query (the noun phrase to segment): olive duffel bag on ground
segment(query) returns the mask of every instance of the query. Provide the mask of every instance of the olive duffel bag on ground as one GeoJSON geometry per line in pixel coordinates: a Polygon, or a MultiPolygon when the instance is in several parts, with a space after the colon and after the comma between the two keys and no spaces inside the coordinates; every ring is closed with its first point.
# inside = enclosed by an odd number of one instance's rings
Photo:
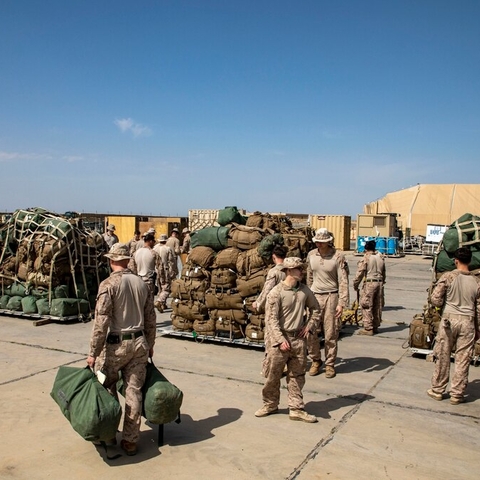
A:
{"type": "Polygon", "coordinates": [[[83,368],[60,366],[50,395],[59,406],[63,414],[70,423],[75,431],[87,441],[108,441],[115,437],[120,420],[122,411],[119,402],[99,382],[96,376],[89,367],[83,368]]]}

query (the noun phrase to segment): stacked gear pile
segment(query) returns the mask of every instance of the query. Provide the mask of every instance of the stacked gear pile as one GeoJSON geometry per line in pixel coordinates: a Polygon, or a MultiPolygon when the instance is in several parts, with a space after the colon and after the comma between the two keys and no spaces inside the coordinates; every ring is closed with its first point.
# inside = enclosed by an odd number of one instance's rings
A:
{"type": "MultiPolygon", "coordinates": [[[[467,213],[452,223],[446,231],[439,245],[433,261],[432,282],[428,290],[428,297],[422,313],[415,315],[410,325],[409,340],[409,348],[428,350],[432,350],[441,318],[441,313],[440,309],[433,307],[430,302],[430,296],[437,282],[444,273],[455,269],[454,256],[455,251],[461,247],[468,247],[472,252],[472,259],[469,268],[475,275],[480,275],[480,217],[467,213]]],[[[480,343],[475,346],[475,356],[480,355],[480,343]]]]}
{"type": "Polygon", "coordinates": [[[180,279],[175,280],[172,285],[172,323],[175,330],[191,332],[195,335],[216,336],[233,340],[244,338],[251,342],[264,343],[264,312],[255,310],[253,304],[262,290],[268,271],[273,265],[271,257],[275,245],[285,245],[288,249],[287,256],[296,256],[304,258],[312,247],[310,240],[313,236],[310,229],[295,230],[287,216],[276,216],[256,212],[245,220],[239,213],[236,207],[226,207],[219,211],[217,221],[220,227],[206,227],[191,234],[192,249],[182,270],[180,279]]]}
{"type": "Polygon", "coordinates": [[[94,308],[99,282],[109,275],[106,265],[100,262],[107,248],[100,233],[83,229],[81,218],[70,216],[60,216],[39,208],[24,210],[16,210],[12,216],[0,229],[0,310],[5,313],[54,317],[62,319],[75,318],[86,319],[94,308]]]}

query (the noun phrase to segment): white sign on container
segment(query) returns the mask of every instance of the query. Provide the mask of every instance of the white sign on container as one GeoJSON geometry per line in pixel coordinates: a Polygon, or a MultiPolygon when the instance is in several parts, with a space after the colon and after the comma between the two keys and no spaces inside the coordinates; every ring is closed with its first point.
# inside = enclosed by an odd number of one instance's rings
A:
{"type": "Polygon", "coordinates": [[[448,228],[448,226],[440,225],[434,225],[429,224],[427,225],[426,238],[426,242],[439,243],[442,239],[445,232],[448,228]]]}

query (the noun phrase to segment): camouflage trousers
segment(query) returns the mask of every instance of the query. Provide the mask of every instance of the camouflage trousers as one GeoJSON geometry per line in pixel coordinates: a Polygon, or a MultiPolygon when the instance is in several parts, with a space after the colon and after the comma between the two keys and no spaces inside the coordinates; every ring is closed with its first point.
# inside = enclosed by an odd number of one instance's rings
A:
{"type": "Polygon", "coordinates": [[[161,303],[162,304],[166,305],[167,300],[171,292],[171,281],[166,281],[159,285],[159,291],[160,289],[157,299],[157,301],[161,303]]]}
{"type": "Polygon", "coordinates": [[[289,366],[286,378],[288,395],[288,405],[290,409],[304,409],[304,404],[302,390],[305,383],[305,376],[307,360],[306,353],[306,340],[293,337],[288,337],[291,348],[288,352],[280,350],[279,346],[273,347],[269,346],[266,350],[265,358],[263,364],[263,373],[266,378],[262,393],[264,405],[271,409],[277,408],[280,400],[280,385],[285,365],[289,366]]]}
{"type": "Polygon", "coordinates": [[[432,390],[436,393],[445,393],[449,381],[451,361],[451,354],[454,347],[455,349],[455,362],[454,373],[451,381],[450,392],[450,397],[463,397],[468,383],[468,375],[470,363],[473,354],[475,330],[473,318],[471,317],[459,315],[449,315],[449,318],[442,318],[437,335],[433,353],[436,358],[435,369],[432,378],[432,390]]]}
{"type": "Polygon", "coordinates": [[[119,372],[121,372],[125,387],[125,406],[123,430],[122,436],[124,440],[131,442],[138,442],[142,411],[142,390],[145,380],[149,349],[145,336],[141,336],[136,339],[129,340],[125,340],[117,344],[106,344],[99,359],[97,366],[107,376],[104,385],[113,396],[118,397],[116,389],[116,384],[119,378],[119,372]]]}
{"type": "Polygon", "coordinates": [[[361,293],[360,304],[362,309],[363,321],[364,330],[377,330],[381,323],[381,318],[383,298],[383,286],[382,282],[364,282],[361,293]]]}
{"type": "MultiPolygon", "coordinates": [[[[338,293],[331,293],[321,294],[315,293],[315,296],[320,305],[322,313],[320,321],[323,327],[325,343],[324,347],[325,351],[325,366],[334,366],[337,355],[338,348],[337,344],[341,325],[341,318],[335,318],[335,311],[338,304],[338,293]]],[[[317,334],[308,335],[307,346],[308,344],[308,354],[313,361],[321,361],[320,342],[317,334]]]]}

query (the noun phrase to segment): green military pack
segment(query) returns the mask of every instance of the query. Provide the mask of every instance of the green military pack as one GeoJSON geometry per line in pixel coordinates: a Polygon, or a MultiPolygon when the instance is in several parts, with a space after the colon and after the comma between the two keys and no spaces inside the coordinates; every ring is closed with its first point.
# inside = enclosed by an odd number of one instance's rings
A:
{"type": "Polygon", "coordinates": [[[191,247],[192,249],[198,246],[202,246],[209,247],[216,251],[219,251],[229,246],[228,243],[228,235],[231,227],[219,226],[221,227],[207,227],[200,230],[195,231],[191,233],[191,247]]]}
{"type": "MultiPolygon", "coordinates": [[[[176,420],[179,415],[183,399],[183,392],[166,378],[157,368],[152,362],[147,363],[146,370],[146,378],[142,389],[143,403],[143,410],[142,414],[151,424],[165,424],[176,420]]],[[[121,378],[117,384],[117,390],[123,395],[125,395],[125,387],[121,378]]]]}
{"type": "Polygon", "coordinates": [[[222,226],[229,225],[227,224],[235,223],[245,225],[246,220],[241,214],[238,210],[236,206],[228,206],[218,212],[217,219],[217,223],[222,226]]]}
{"type": "Polygon", "coordinates": [[[71,424],[74,430],[87,441],[107,441],[115,437],[122,413],[120,404],[98,381],[94,373],[88,368],[80,368],[61,366],[58,371],[50,395],[59,406],[63,414],[71,424]]]}

